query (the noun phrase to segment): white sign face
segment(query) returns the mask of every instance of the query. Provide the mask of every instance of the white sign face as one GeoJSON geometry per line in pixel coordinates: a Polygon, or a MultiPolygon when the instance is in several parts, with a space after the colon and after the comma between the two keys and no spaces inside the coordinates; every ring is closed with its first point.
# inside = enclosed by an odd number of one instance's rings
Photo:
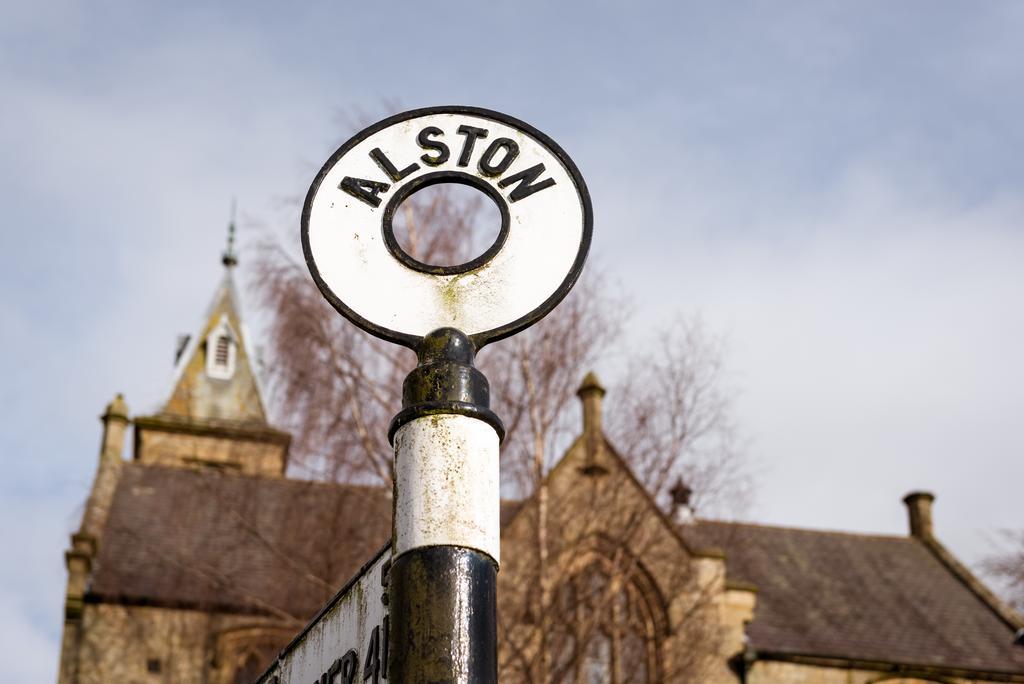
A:
{"type": "Polygon", "coordinates": [[[524,329],[550,311],[566,295],[578,276],[590,245],[592,215],[588,190],[571,160],[553,141],[526,124],[496,112],[466,107],[444,107],[411,111],[385,120],[363,131],[339,149],[325,165],[311,187],[303,210],[302,235],[306,260],[321,291],[340,312],[365,330],[391,341],[413,346],[426,334],[443,327],[453,327],[467,334],[478,347],[524,329]],[[460,183],[477,188],[497,203],[503,222],[495,243],[478,258],[459,266],[444,267],[421,263],[403,250],[394,237],[391,220],[398,206],[415,191],[439,183],[460,183]]]}
{"type": "Polygon", "coordinates": [[[324,682],[332,684],[377,684],[387,679],[388,637],[388,611],[385,603],[387,571],[392,551],[388,546],[355,576],[349,583],[282,652],[277,661],[258,680],[258,684],[305,684],[324,682]]]}

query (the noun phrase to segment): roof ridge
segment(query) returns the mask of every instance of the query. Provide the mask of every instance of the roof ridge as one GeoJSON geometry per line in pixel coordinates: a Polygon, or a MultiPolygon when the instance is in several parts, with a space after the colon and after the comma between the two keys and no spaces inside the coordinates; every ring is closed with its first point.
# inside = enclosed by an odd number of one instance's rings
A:
{"type": "Polygon", "coordinates": [[[209,477],[214,475],[265,482],[325,486],[343,489],[378,490],[385,492],[390,491],[385,485],[374,485],[299,478],[286,476],[272,477],[255,473],[248,473],[232,469],[220,470],[211,469],[207,470],[195,468],[184,468],[180,466],[157,463],[143,463],[136,461],[128,461],[123,464],[127,467],[177,473],[186,473],[192,477],[209,477]]]}
{"type": "Polygon", "coordinates": [[[929,536],[921,539],[916,538],[931,554],[935,559],[998,617],[1012,629],[1017,630],[1024,629],[1024,618],[1012,608],[1006,604],[991,590],[965,565],[934,536],[929,536]]]}
{"type": "MultiPolygon", "coordinates": [[[[385,494],[390,493],[390,489],[384,485],[353,483],[300,478],[287,476],[277,477],[270,477],[263,475],[232,470],[214,470],[206,471],[194,468],[183,468],[179,466],[156,463],[141,463],[137,461],[125,461],[125,467],[179,473],[187,473],[191,476],[205,477],[213,474],[228,476],[235,478],[247,479],[279,483],[314,485],[343,489],[367,491],[378,491],[385,494]]],[[[500,504],[520,504],[525,503],[526,499],[520,499],[501,497],[500,504]]]]}
{"type": "Polygon", "coordinates": [[[722,520],[698,517],[694,520],[698,524],[711,524],[774,530],[787,531],[815,534],[877,539],[911,541],[912,537],[906,535],[850,531],[820,528],[741,521],[722,520]]]}

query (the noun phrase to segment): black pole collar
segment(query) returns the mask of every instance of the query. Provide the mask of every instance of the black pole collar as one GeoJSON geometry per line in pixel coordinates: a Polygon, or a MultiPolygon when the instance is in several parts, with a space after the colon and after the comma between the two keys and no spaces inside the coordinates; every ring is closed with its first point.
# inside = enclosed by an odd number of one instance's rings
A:
{"type": "Polygon", "coordinates": [[[417,418],[432,415],[457,414],[470,416],[487,422],[497,433],[500,441],[504,439],[505,431],[502,422],[489,407],[489,384],[485,376],[474,366],[475,348],[468,336],[455,328],[442,328],[425,335],[417,348],[418,365],[406,378],[403,384],[403,408],[392,420],[388,434],[389,441],[393,444],[395,435],[402,426],[417,418]]]}

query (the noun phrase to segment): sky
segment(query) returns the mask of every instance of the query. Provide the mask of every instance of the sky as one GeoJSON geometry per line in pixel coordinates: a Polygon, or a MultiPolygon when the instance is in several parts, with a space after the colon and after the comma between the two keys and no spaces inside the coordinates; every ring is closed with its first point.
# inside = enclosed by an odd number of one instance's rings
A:
{"type": "Polygon", "coordinates": [[[1022,528],[1024,372],[1024,267],[1024,3],[1009,1],[799,2],[375,3],[8,2],[0,6],[0,195],[5,217],[0,236],[0,449],[5,475],[0,482],[0,537],[19,560],[0,567],[0,638],[10,651],[8,681],[47,681],[56,676],[65,576],[62,557],[96,468],[102,407],[120,390],[134,413],[153,412],[168,393],[176,335],[195,329],[220,276],[220,258],[232,198],[238,198],[242,255],[267,230],[298,237],[298,199],[330,152],[351,133],[350,119],[389,110],[387,106],[476,105],[509,113],[543,130],[570,153],[588,181],[595,208],[593,256],[630,296],[637,337],[678,315],[700,315],[712,331],[727,338],[727,381],[734,391],[736,415],[755,473],[757,495],[748,517],[768,523],[897,534],[908,529],[901,496],[917,488],[936,493],[936,534],[970,564],[992,552],[1001,528],[1022,528]]]}

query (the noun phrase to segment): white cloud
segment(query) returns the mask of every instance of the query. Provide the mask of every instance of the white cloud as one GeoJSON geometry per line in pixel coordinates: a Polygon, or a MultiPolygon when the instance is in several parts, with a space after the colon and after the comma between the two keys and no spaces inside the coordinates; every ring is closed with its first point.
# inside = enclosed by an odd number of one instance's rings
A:
{"type": "MultiPolygon", "coordinates": [[[[1024,252],[1024,198],[996,195],[970,206],[934,185],[900,191],[903,184],[888,169],[858,164],[824,197],[816,197],[817,211],[806,213],[807,198],[795,196],[793,210],[776,207],[734,230],[724,239],[692,227],[685,213],[671,239],[661,232],[650,237],[661,249],[640,248],[622,272],[644,274],[639,290],[675,294],[645,304],[640,319],[651,324],[681,306],[699,308],[714,327],[730,333],[730,365],[743,391],[738,401],[739,423],[752,435],[752,454],[766,467],[759,488],[759,517],[781,523],[902,533],[906,528],[899,498],[914,487],[937,492],[937,532],[971,561],[991,549],[979,531],[997,522],[1012,526],[1017,484],[1024,476],[1024,439],[1016,426],[1024,399],[1024,364],[1017,350],[1024,333],[1024,309],[1018,305],[1024,279],[1018,256],[1024,252]]],[[[698,216],[731,214],[716,204],[727,192],[712,186],[705,204],[694,198],[686,204],[698,216]]],[[[631,213],[632,205],[616,207],[622,215],[631,213]]]]}
{"type": "Polygon", "coordinates": [[[629,13],[601,4],[588,8],[537,6],[529,50],[522,44],[522,17],[508,8],[468,5],[382,13],[376,6],[246,6],[246,10],[114,4],[15,5],[3,8],[0,194],[6,212],[0,245],[1,405],[8,419],[0,451],[9,475],[0,490],[11,516],[0,527],[9,547],[26,549],[26,562],[4,569],[0,627],[28,682],[54,678],[68,515],[83,498],[95,464],[101,407],[120,389],[135,412],[151,411],[166,392],[175,335],[193,328],[220,274],[217,259],[231,197],[238,195],[243,213],[295,224],[294,212],[274,213],[279,198],[298,195],[340,133],[335,108],[353,104],[373,112],[380,98],[399,96],[409,106],[459,101],[509,110],[554,135],[573,155],[591,184],[597,213],[595,249],[641,305],[637,320],[649,325],[680,310],[701,309],[713,327],[730,334],[740,422],[753,439],[751,452],[763,465],[759,517],[777,522],[903,532],[899,495],[916,486],[937,490],[937,531],[965,556],[983,550],[977,530],[1020,524],[1011,486],[1023,478],[1018,421],[1024,373],[1016,342],[1022,337],[1022,178],[1021,3],[987,3],[985,11],[911,3],[883,12],[759,3],[744,9],[668,3],[629,13]]]}

